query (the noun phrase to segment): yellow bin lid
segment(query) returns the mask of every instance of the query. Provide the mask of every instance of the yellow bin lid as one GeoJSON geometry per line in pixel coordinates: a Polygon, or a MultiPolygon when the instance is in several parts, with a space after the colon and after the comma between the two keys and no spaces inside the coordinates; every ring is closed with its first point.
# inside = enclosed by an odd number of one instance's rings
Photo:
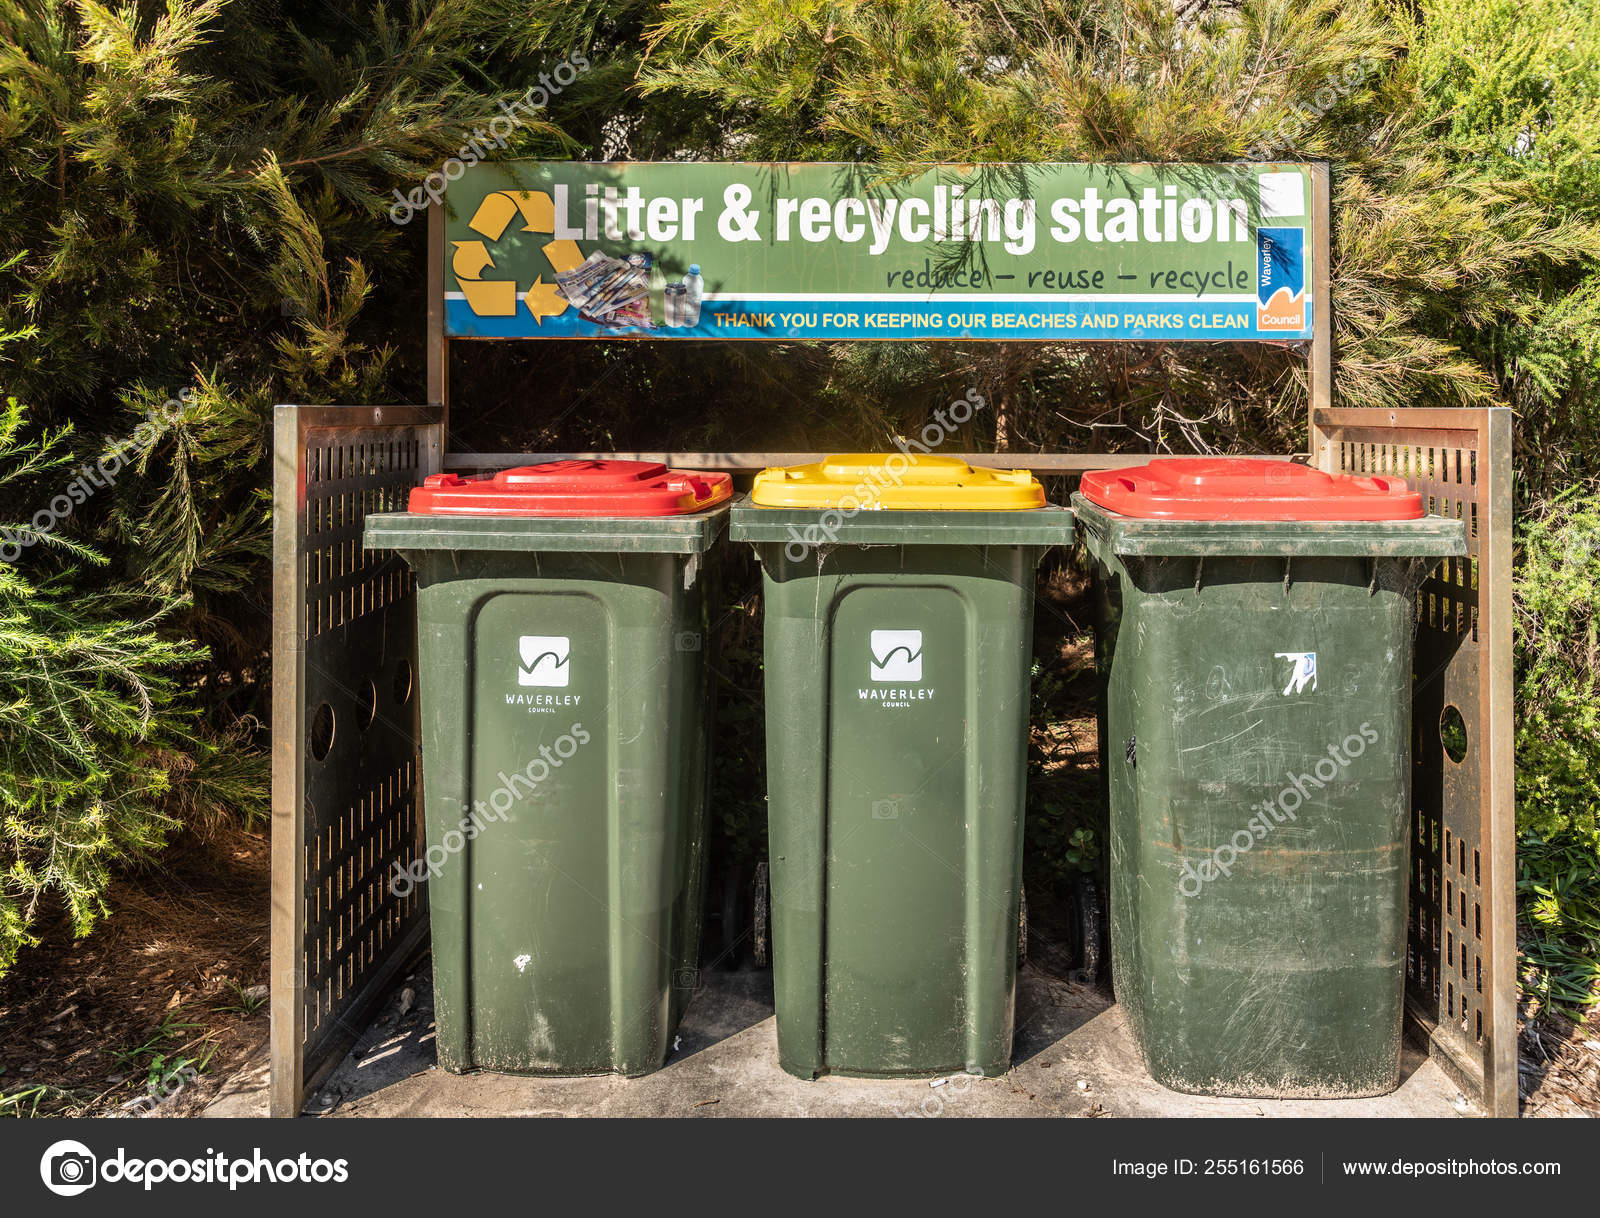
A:
{"type": "Polygon", "coordinates": [[[845,508],[849,510],[1022,510],[1042,508],[1047,504],[1042,486],[1029,471],[975,468],[955,457],[896,452],[885,454],[833,454],[820,463],[762,470],[754,482],[750,501],[757,506],[808,509],[845,508]]]}

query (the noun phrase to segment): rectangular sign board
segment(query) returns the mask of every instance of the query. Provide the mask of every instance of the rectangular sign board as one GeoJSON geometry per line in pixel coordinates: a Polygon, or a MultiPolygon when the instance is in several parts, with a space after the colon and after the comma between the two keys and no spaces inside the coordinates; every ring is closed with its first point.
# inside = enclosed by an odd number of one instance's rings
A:
{"type": "Polygon", "coordinates": [[[1300,341],[1312,338],[1312,191],[1310,166],[1289,164],[1141,165],[1060,164],[939,166],[892,179],[873,165],[720,163],[458,162],[462,173],[445,190],[445,336],[473,338],[1210,340],[1300,341]]]}

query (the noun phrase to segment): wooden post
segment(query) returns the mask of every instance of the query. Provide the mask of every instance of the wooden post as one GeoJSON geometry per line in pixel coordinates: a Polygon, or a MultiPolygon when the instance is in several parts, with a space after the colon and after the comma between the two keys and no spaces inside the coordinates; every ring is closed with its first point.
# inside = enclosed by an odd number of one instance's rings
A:
{"type": "Polygon", "coordinates": [[[1331,192],[1329,164],[1324,162],[1311,165],[1313,274],[1312,281],[1313,334],[1309,358],[1308,452],[1313,468],[1326,468],[1326,439],[1318,425],[1318,411],[1333,407],[1332,357],[1331,192]]]}
{"type": "Polygon", "coordinates": [[[444,264],[445,242],[445,204],[443,200],[429,208],[427,251],[428,264],[427,335],[426,371],[428,404],[442,408],[444,434],[448,437],[448,388],[449,346],[445,331],[445,287],[444,264]]]}

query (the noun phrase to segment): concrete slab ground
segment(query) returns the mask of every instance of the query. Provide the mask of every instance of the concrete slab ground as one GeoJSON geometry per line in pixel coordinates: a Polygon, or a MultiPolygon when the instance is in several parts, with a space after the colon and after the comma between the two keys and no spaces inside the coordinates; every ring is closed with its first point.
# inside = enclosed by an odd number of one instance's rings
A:
{"type": "MultiPolygon", "coordinates": [[[[608,1077],[565,1079],[488,1074],[452,1075],[435,1068],[429,974],[425,965],[404,983],[343,1063],[308,1103],[308,1114],[347,1117],[661,1116],[686,1117],[1100,1116],[1443,1117],[1482,1115],[1436,1065],[1408,1046],[1400,1090],[1389,1096],[1364,1100],[1276,1101],[1201,1098],[1167,1091],[1144,1074],[1121,1011],[1105,991],[1060,980],[1030,965],[1019,974],[1015,1067],[1003,1078],[931,1080],[794,1079],[778,1069],[770,972],[752,970],[707,972],[684,1021],[674,1053],[663,1070],[639,1080],[608,1077]]],[[[245,1085],[218,1102],[208,1115],[254,1115],[265,1112],[264,1094],[245,1085]]]]}

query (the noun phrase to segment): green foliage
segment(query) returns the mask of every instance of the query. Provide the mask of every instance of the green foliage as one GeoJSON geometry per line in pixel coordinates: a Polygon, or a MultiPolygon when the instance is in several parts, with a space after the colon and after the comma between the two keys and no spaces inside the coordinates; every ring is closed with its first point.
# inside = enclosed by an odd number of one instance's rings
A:
{"type": "Polygon", "coordinates": [[[713,827],[729,860],[752,865],[766,857],[767,827],[765,735],[763,691],[762,618],[758,571],[748,554],[735,549],[725,552],[717,576],[728,602],[712,626],[711,648],[714,746],[711,760],[710,803],[713,827]]]}
{"type": "Polygon", "coordinates": [[[1517,411],[1516,462],[1520,519],[1515,583],[1517,696],[1516,785],[1519,823],[1527,832],[1519,857],[1525,955],[1531,964],[1527,988],[1561,1007],[1587,1002],[1597,980],[1596,896],[1600,887],[1600,715],[1596,707],[1596,584],[1600,577],[1600,517],[1594,480],[1600,473],[1600,265],[1595,234],[1600,224],[1600,15],[1589,0],[1419,0],[1410,45],[1428,111],[1445,130],[1444,155],[1477,189],[1520,200],[1546,214],[1559,242],[1529,242],[1522,262],[1496,278],[1497,314],[1462,317],[1440,328],[1482,366],[1517,411]]]}
{"type": "Polygon", "coordinates": [[[1087,742],[1070,720],[1085,711],[1081,688],[1073,688],[1088,675],[1081,669],[1075,671],[1059,662],[1048,666],[1036,662],[1032,670],[1030,722],[1036,725],[1029,736],[1027,801],[1025,811],[1025,843],[1030,872],[1060,886],[1079,873],[1098,871],[1101,861],[1101,837],[1105,820],[1104,795],[1091,735],[1087,742]]]}
{"type": "Polygon", "coordinates": [[[1514,585],[1517,638],[1517,799],[1519,824],[1544,838],[1569,832],[1600,846],[1600,637],[1600,496],[1593,485],[1572,488],[1520,523],[1518,577],[1514,585]]]}
{"type": "Polygon", "coordinates": [[[1533,5],[1514,0],[1421,0],[1411,54],[1427,87],[1427,107],[1447,128],[1452,161],[1471,173],[1476,187],[1529,200],[1572,236],[1559,247],[1532,246],[1522,265],[1499,286],[1506,305],[1497,319],[1467,318],[1452,331],[1491,373],[1519,412],[1519,469],[1526,495],[1536,497],[1600,473],[1600,411],[1595,404],[1600,378],[1600,270],[1594,233],[1600,222],[1600,17],[1590,0],[1549,0],[1533,5]]]}
{"type": "Polygon", "coordinates": [[[1595,486],[1579,484],[1545,504],[1532,507],[1519,523],[1517,577],[1514,583],[1517,688],[1516,771],[1517,820],[1524,833],[1518,847],[1518,885],[1524,989],[1546,1004],[1581,1019],[1578,1009],[1600,1001],[1600,692],[1596,676],[1600,653],[1600,497],[1595,486]]]}
{"type": "Polygon", "coordinates": [[[1566,833],[1548,839],[1529,833],[1518,842],[1518,893],[1523,989],[1544,1003],[1582,1022],[1586,1009],[1600,1002],[1600,870],[1595,867],[1595,838],[1566,833]]]}
{"type": "MultiPolygon", "coordinates": [[[[62,901],[78,934],[85,933],[105,910],[103,896],[113,863],[149,856],[176,826],[172,796],[175,779],[192,766],[179,670],[205,659],[201,648],[162,636],[160,603],[94,588],[84,570],[105,563],[99,554],[51,529],[6,521],[0,528],[13,545],[28,541],[69,560],[52,571],[48,561],[33,564],[42,574],[29,578],[12,562],[0,563],[0,972],[29,941],[40,902],[49,895],[62,901]]],[[[65,432],[26,436],[24,413],[12,400],[0,416],[0,487],[9,497],[69,483],[76,476],[65,432]]]]}
{"type": "Polygon", "coordinates": [[[248,1017],[264,1006],[268,1000],[267,996],[263,991],[252,992],[255,987],[246,987],[236,980],[228,979],[226,984],[232,995],[230,1002],[212,1009],[219,1013],[237,1014],[248,1017]]]}
{"type": "Polygon", "coordinates": [[[0,1091],[0,1118],[32,1118],[38,1115],[42,1106],[53,1099],[71,1101],[75,1098],[70,1093],[43,1083],[29,1086],[24,1086],[13,1092],[0,1091]]]}
{"type": "Polygon", "coordinates": [[[117,1065],[132,1073],[143,1075],[146,1095],[158,1099],[190,1077],[199,1075],[207,1069],[217,1046],[204,1031],[204,1024],[180,1020],[174,1013],[168,1013],[140,1045],[110,1051],[117,1065]],[[197,1030],[203,1030],[199,1036],[190,1036],[197,1030]]]}
{"type": "MultiPolygon", "coordinates": [[[[391,335],[419,335],[425,224],[391,224],[389,208],[531,85],[541,61],[520,45],[522,7],[511,0],[401,0],[397,3],[205,0],[104,4],[88,0],[0,0],[0,394],[27,404],[41,431],[25,438],[20,410],[7,415],[0,461],[8,526],[23,526],[28,546],[0,571],[0,863],[0,973],[32,931],[48,897],[60,898],[80,934],[100,915],[114,864],[150,855],[181,823],[205,829],[225,815],[253,820],[264,809],[268,616],[269,432],[274,401],[364,402],[419,399],[421,351],[402,358],[391,335]],[[26,526],[74,477],[79,461],[107,470],[61,524],[36,538],[26,526]]],[[[564,146],[554,126],[534,112],[508,138],[505,155],[556,153],[564,146]]]]}

